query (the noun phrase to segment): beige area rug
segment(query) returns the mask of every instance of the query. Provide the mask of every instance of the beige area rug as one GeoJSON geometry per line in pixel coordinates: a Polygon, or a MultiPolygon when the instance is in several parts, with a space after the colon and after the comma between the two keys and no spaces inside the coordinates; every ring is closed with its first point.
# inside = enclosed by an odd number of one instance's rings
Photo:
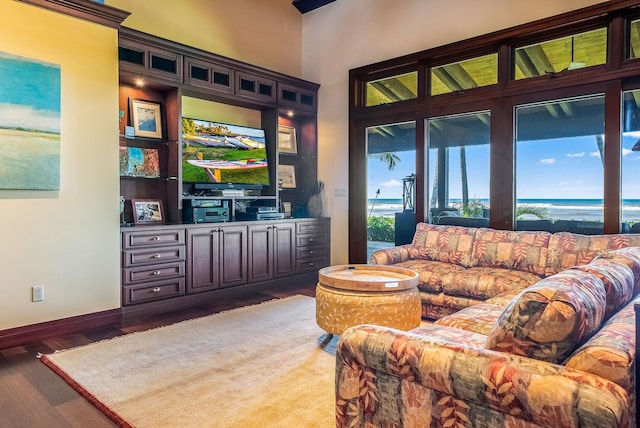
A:
{"type": "Polygon", "coordinates": [[[151,330],[127,335],[81,347],[42,356],[41,360],[119,425],[127,427],[285,427],[335,427],[334,408],[334,377],[336,336],[329,342],[326,333],[315,324],[315,298],[303,296],[293,296],[151,330]]]}

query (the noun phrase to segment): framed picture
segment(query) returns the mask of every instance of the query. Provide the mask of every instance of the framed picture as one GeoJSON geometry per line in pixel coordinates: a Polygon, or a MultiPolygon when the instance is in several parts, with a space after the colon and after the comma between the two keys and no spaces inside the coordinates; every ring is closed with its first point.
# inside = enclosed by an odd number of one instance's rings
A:
{"type": "Polygon", "coordinates": [[[295,128],[286,126],[279,126],[278,131],[278,146],[279,152],[284,153],[290,153],[297,154],[297,145],[295,128]]]}
{"type": "Polygon", "coordinates": [[[283,202],[281,203],[282,209],[283,214],[284,212],[285,218],[290,218],[292,214],[292,203],[290,202],[283,202]]]}
{"type": "Polygon", "coordinates": [[[142,137],[162,139],[162,124],[160,104],[156,103],[133,99],[130,99],[130,106],[131,122],[133,126],[135,137],[142,137]]]}
{"type": "Polygon", "coordinates": [[[163,223],[164,221],[162,200],[140,199],[131,199],[134,222],[134,224],[146,224],[163,223]]]}
{"type": "Polygon", "coordinates": [[[296,182],[295,169],[294,165],[284,165],[280,164],[278,170],[278,178],[280,186],[284,189],[289,188],[296,188],[296,182]]]}
{"type": "Polygon", "coordinates": [[[127,147],[119,146],[120,154],[119,159],[120,167],[119,169],[121,177],[135,177],[156,178],[160,176],[159,157],[158,149],[149,148],[127,147]]]}

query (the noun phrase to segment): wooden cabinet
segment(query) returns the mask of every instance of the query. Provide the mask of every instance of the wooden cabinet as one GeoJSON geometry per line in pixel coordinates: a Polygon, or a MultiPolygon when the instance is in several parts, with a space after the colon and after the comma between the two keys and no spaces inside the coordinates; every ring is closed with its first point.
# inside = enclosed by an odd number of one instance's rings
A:
{"type": "Polygon", "coordinates": [[[127,305],[154,301],[184,295],[185,291],[185,247],[184,228],[162,228],[160,229],[149,229],[123,232],[122,237],[122,304],[127,305]]]}
{"type": "Polygon", "coordinates": [[[187,293],[196,293],[214,290],[243,284],[247,282],[247,225],[213,225],[189,227],[186,232],[187,238],[187,293]]]}
{"type": "Polygon", "coordinates": [[[123,314],[137,314],[176,309],[213,300],[226,290],[245,287],[264,287],[286,281],[308,280],[317,276],[317,271],[329,264],[329,240],[330,220],[326,218],[314,219],[309,218],[265,221],[127,227],[122,229],[122,296],[123,314]]]}
{"type": "Polygon", "coordinates": [[[311,271],[316,271],[329,265],[329,251],[330,245],[329,236],[329,219],[325,218],[313,219],[301,220],[296,223],[296,272],[301,273],[311,271]]]}
{"type": "Polygon", "coordinates": [[[295,273],[295,224],[290,222],[279,222],[275,223],[263,223],[248,225],[248,246],[249,250],[248,259],[248,282],[264,281],[293,274],[295,273]]]}

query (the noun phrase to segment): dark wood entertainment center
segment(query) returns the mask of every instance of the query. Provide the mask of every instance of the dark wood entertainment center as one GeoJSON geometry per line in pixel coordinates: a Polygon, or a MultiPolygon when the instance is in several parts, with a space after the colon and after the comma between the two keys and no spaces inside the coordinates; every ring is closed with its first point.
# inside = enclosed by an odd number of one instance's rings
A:
{"type": "Polygon", "coordinates": [[[153,148],[158,150],[160,176],[156,178],[120,177],[121,194],[126,200],[123,218],[127,224],[133,223],[132,199],[160,200],[163,206],[163,224],[127,226],[121,227],[122,249],[122,313],[125,318],[135,314],[164,311],[212,301],[227,292],[266,287],[282,281],[299,281],[317,277],[317,271],[330,263],[330,220],[326,218],[306,218],[304,212],[310,189],[317,181],[317,84],[268,70],[134,30],[121,28],[119,32],[119,95],[121,147],[153,148]],[[196,197],[182,180],[181,161],[181,125],[183,96],[252,110],[259,113],[265,134],[267,155],[270,160],[269,184],[258,194],[234,197],[213,192],[197,197],[228,201],[231,213],[230,221],[192,224],[183,223],[182,209],[184,200],[196,197]],[[125,127],[130,125],[130,99],[149,101],[161,105],[162,139],[125,137],[125,127]],[[237,201],[247,204],[279,206],[279,202],[290,202],[295,218],[248,221],[236,221],[233,217],[237,201]],[[278,153],[278,132],[280,125],[296,129],[298,153],[278,153]],[[296,170],[297,187],[283,189],[278,186],[277,170],[280,164],[293,165],[296,170]],[[144,87],[137,84],[144,79],[144,87]]]}

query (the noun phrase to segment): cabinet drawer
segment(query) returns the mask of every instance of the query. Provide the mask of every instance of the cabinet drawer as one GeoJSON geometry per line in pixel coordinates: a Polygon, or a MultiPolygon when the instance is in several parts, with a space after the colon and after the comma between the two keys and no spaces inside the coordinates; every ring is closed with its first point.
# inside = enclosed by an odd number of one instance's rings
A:
{"type": "Polygon", "coordinates": [[[306,272],[318,270],[324,267],[328,266],[328,261],[327,257],[319,257],[321,258],[298,260],[296,262],[296,273],[306,272]]]}
{"type": "Polygon", "coordinates": [[[309,235],[296,235],[296,243],[297,247],[310,247],[321,246],[326,245],[327,241],[327,234],[311,234],[309,235]]]}
{"type": "Polygon", "coordinates": [[[327,222],[323,221],[319,221],[315,222],[296,222],[296,232],[299,234],[323,234],[328,233],[327,222]]]}
{"type": "Polygon", "coordinates": [[[123,251],[123,266],[126,267],[149,264],[154,264],[178,261],[184,261],[185,247],[183,246],[172,246],[168,247],[148,248],[128,250],[123,251]]]}
{"type": "Polygon", "coordinates": [[[185,294],[185,283],[184,278],[177,278],[177,279],[166,281],[161,281],[136,285],[131,285],[123,287],[122,305],[127,305],[163,299],[171,297],[180,296],[185,294]]]}
{"type": "Polygon", "coordinates": [[[307,247],[301,247],[296,249],[296,260],[307,259],[316,259],[320,257],[326,257],[327,253],[326,248],[320,247],[315,247],[311,248],[307,247]]]}
{"type": "Polygon", "coordinates": [[[159,230],[140,232],[127,232],[123,233],[123,249],[163,245],[174,245],[179,244],[184,245],[185,241],[185,236],[184,229],[170,229],[166,230],[159,230]]]}
{"type": "Polygon", "coordinates": [[[185,265],[183,261],[171,263],[158,264],[128,268],[123,269],[123,279],[122,284],[125,285],[135,283],[145,282],[184,276],[184,271],[185,265]]]}

